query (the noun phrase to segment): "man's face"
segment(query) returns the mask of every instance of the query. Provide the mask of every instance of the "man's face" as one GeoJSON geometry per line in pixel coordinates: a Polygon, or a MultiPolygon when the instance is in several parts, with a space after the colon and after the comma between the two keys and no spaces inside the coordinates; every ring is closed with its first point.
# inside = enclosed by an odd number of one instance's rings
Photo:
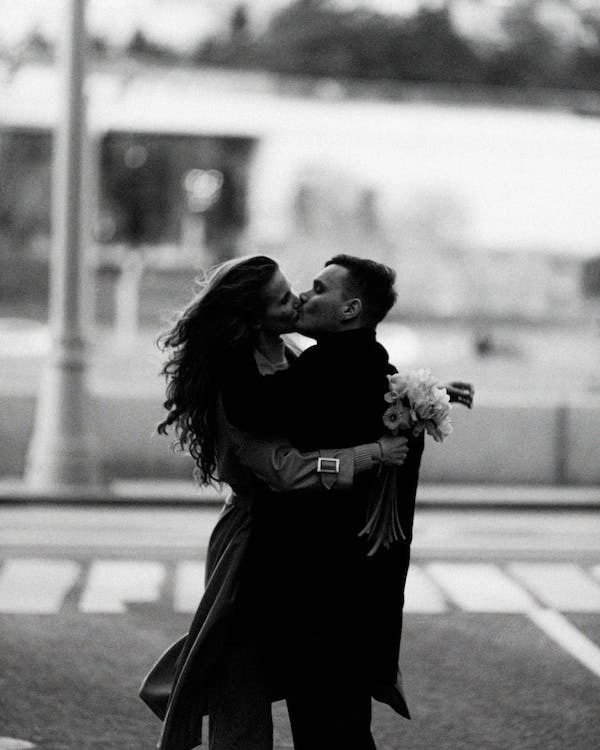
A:
{"type": "Polygon", "coordinates": [[[278,269],[265,289],[265,297],[266,305],[262,325],[262,329],[267,332],[277,334],[289,333],[295,330],[298,316],[297,310],[299,303],[298,297],[292,293],[289,283],[283,274],[278,269]]]}
{"type": "Polygon", "coordinates": [[[347,269],[341,266],[333,264],[324,268],[314,280],[312,288],[300,295],[300,305],[295,329],[300,333],[315,338],[324,333],[333,333],[342,329],[343,313],[348,296],[345,290],[345,283],[349,273],[347,269]]]}

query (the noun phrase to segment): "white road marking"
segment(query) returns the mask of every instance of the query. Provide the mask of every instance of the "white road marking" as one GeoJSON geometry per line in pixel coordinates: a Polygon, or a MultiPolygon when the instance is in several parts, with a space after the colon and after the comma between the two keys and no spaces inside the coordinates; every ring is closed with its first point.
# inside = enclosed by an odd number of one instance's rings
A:
{"type": "Polygon", "coordinates": [[[530,619],[545,633],[595,675],[600,677],[600,648],[583,634],[560,613],[551,609],[536,608],[527,613],[530,619]]]}
{"type": "MultiPolygon", "coordinates": [[[[412,564],[407,578],[405,612],[440,613],[447,610],[444,595],[465,611],[523,613],[551,639],[594,674],[600,678],[600,648],[573,625],[557,609],[540,607],[533,596],[493,564],[479,563],[435,562],[424,566],[412,564]]],[[[76,561],[31,558],[21,559],[7,559],[0,569],[0,613],[41,614],[57,613],[80,574],[80,566],[76,561]]],[[[94,560],[91,565],[79,606],[81,613],[125,613],[129,602],[153,602],[158,600],[165,577],[164,564],[154,561],[120,560],[94,560]]],[[[600,612],[600,586],[576,565],[563,563],[533,563],[515,562],[507,566],[508,571],[522,582],[545,604],[568,611],[600,612]]],[[[175,611],[192,613],[196,609],[204,588],[205,563],[201,561],[182,561],[177,566],[174,580],[173,603],[175,611]]],[[[28,750],[36,746],[25,740],[0,736],[0,750],[28,750]]],[[[600,579],[600,564],[589,569],[594,577],[600,579]]]]}
{"type": "Polygon", "coordinates": [[[123,613],[127,611],[126,602],[154,602],[159,598],[161,586],[165,577],[164,565],[158,562],[119,560],[93,561],[89,573],[87,583],[79,605],[80,611],[88,613],[123,613]]]}
{"type": "Polygon", "coordinates": [[[440,613],[447,610],[446,602],[439,590],[433,583],[420,566],[412,564],[409,569],[405,589],[405,596],[404,611],[415,613],[440,613]]]}
{"type": "Polygon", "coordinates": [[[0,737],[0,750],[30,750],[36,747],[33,743],[23,740],[15,738],[5,737],[0,737]]]}
{"type": "Polygon", "coordinates": [[[0,612],[5,613],[49,614],[58,612],[62,605],[65,597],[76,581],[80,572],[80,567],[76,562],[67,560],[31,559],[8,559],[0,570],[0,612]]]}
{"type": "Polygon", "coordinates": [[[464,610],[474,612],[523,612],[537,606],[532,597],[517,584],[511,580],[495,565],[480,563],[440,563],[427,564],[426,570],[440,586],[445,594],[464,610]]]}
{"type": "Polygon", "coordinates": [[[514,563],[508,566],[509,572],[523,582],[528,589],[548,607],[562,611],[570,611],[593,612],[600,611],[600,586],[574,563],[514,563]]]}
{"type": "Polygon", "coordinates": [[[178,612],[195,612],[204,590],[205,562],[186,561],[178,564],[176,571],[174,589],[174,610],[178,612]]]}
{"type": "MultiPolygon", "coordinates": [[[[405,596],[405,612],[438,613],[447,611],[448,600],[466,611],[481,612],[526,612],[544,605],[557,610],[600,612],[600,586],[595,579],[600,579],[600,564],[585,570],[572,563],[515,562],[507,565],[508,576],[495,563],[439,562],[411,565],[408,575],[405,596]]],[[[80,564],[72,560],[25,558],[11,558],[0,564],[0,613],[51,613],[59,611],[67,594],[80,576],[80,564]]],[[[126,602],[153,602],[158,600],[165,577],[165,570],[162,562],[129,560],[99,560],[91,562],[79,605],[81,612],[126,612],[126,602]]],[[[201,561],[183,560],[177,564],[172,589],[174,611],[194,612],[203,593],[205,564],[201,561]]]]}

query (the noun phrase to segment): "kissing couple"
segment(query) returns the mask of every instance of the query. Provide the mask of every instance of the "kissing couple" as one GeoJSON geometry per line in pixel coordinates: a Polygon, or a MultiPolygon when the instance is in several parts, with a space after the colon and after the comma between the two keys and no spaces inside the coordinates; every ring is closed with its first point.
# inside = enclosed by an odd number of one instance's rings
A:
{"type": "MultiPolygon", "coordinates": [[[[160,433],[175,432],[175,446],[193,456],[199,483],[225,482],[231,490],[212,534],[207,551],[205,589],[187,634],[167,649],[143,681],[140,696],[163,722],[158,750],[190,750],[201,743],[203,715],[209,715],[209,750],[273,750],[272,700],[286,699],[295,750],[374,750],[370,707],[373,697],[410,719],[398,668],[405,583],[408,570],[415,500],[425,434],[392,436],[382,422],[389,376],[395,371],[383,346],[376,341],[376,328],[396,302],[395,271],[373,260],[340,254],[331,259],[314,279],[312,288],[296,297],[275,261],[258,254],[230,260],[213,269],[199,292],[161,341],[167,357],[162,371],[166,378],[165,420],[158,427],[160,433]],[[381,470],[395,471],[395,508],[403,533],[401,538],[372,552],[361,530],[365,527],[367,500],[381,470]],[[317,341],[302,353],[284,337],[295,330],[317,341]]],[[[468,383],[447,384],[449,400],[471,406],[474,392],[468,383]]]]}

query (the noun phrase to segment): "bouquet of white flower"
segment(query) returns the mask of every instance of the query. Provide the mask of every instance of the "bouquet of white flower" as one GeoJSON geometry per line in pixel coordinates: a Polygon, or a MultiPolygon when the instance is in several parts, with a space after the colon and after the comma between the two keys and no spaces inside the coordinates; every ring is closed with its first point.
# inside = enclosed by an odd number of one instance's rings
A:
{"type": "MultiPolygon", "coordinates": [[[[425,431],[433,437],[436,442],[442,442],[453,430],[450,418],[450,399],[446,391],[428,369],[420,369],[415,371],[407,371],[388,376],[389,389],[384,397],[388,407],[383,415],[383,424],[396,436],[400,430],[416,437],[425,431]]],[[[406,539],[398,515],[397,502],[398,498],[397,467],[382,467],[369,499],[366,524],[359,535],[366,536],[370,544],[368,555],[372,556],[381,547],[386,548],[399,539],[406,539]]]]}
{"type": "Polygon", "coordinates": [[[389,390],[384,397],[386,402],[390,404],[383,416],[384,425],[395,434],[400,430],[412,431],[413,436],[417,436],[425,430],[433,437],[436,442],[440,442],[452,432],[450,417],[450,398],[445,390],[427,368],[414,371],[401,372],[388,376],[389,390]]]}

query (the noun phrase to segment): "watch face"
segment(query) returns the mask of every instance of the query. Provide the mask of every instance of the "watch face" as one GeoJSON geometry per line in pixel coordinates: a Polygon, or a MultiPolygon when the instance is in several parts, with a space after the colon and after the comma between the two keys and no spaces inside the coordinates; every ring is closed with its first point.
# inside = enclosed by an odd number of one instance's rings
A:
{"type": "Polygon", "coordinates": [[[339,459],[331,458],[326,458],[320,457],[318,460],[318,464],[317,471],[321,473],[339,473],[339,459]]]}

